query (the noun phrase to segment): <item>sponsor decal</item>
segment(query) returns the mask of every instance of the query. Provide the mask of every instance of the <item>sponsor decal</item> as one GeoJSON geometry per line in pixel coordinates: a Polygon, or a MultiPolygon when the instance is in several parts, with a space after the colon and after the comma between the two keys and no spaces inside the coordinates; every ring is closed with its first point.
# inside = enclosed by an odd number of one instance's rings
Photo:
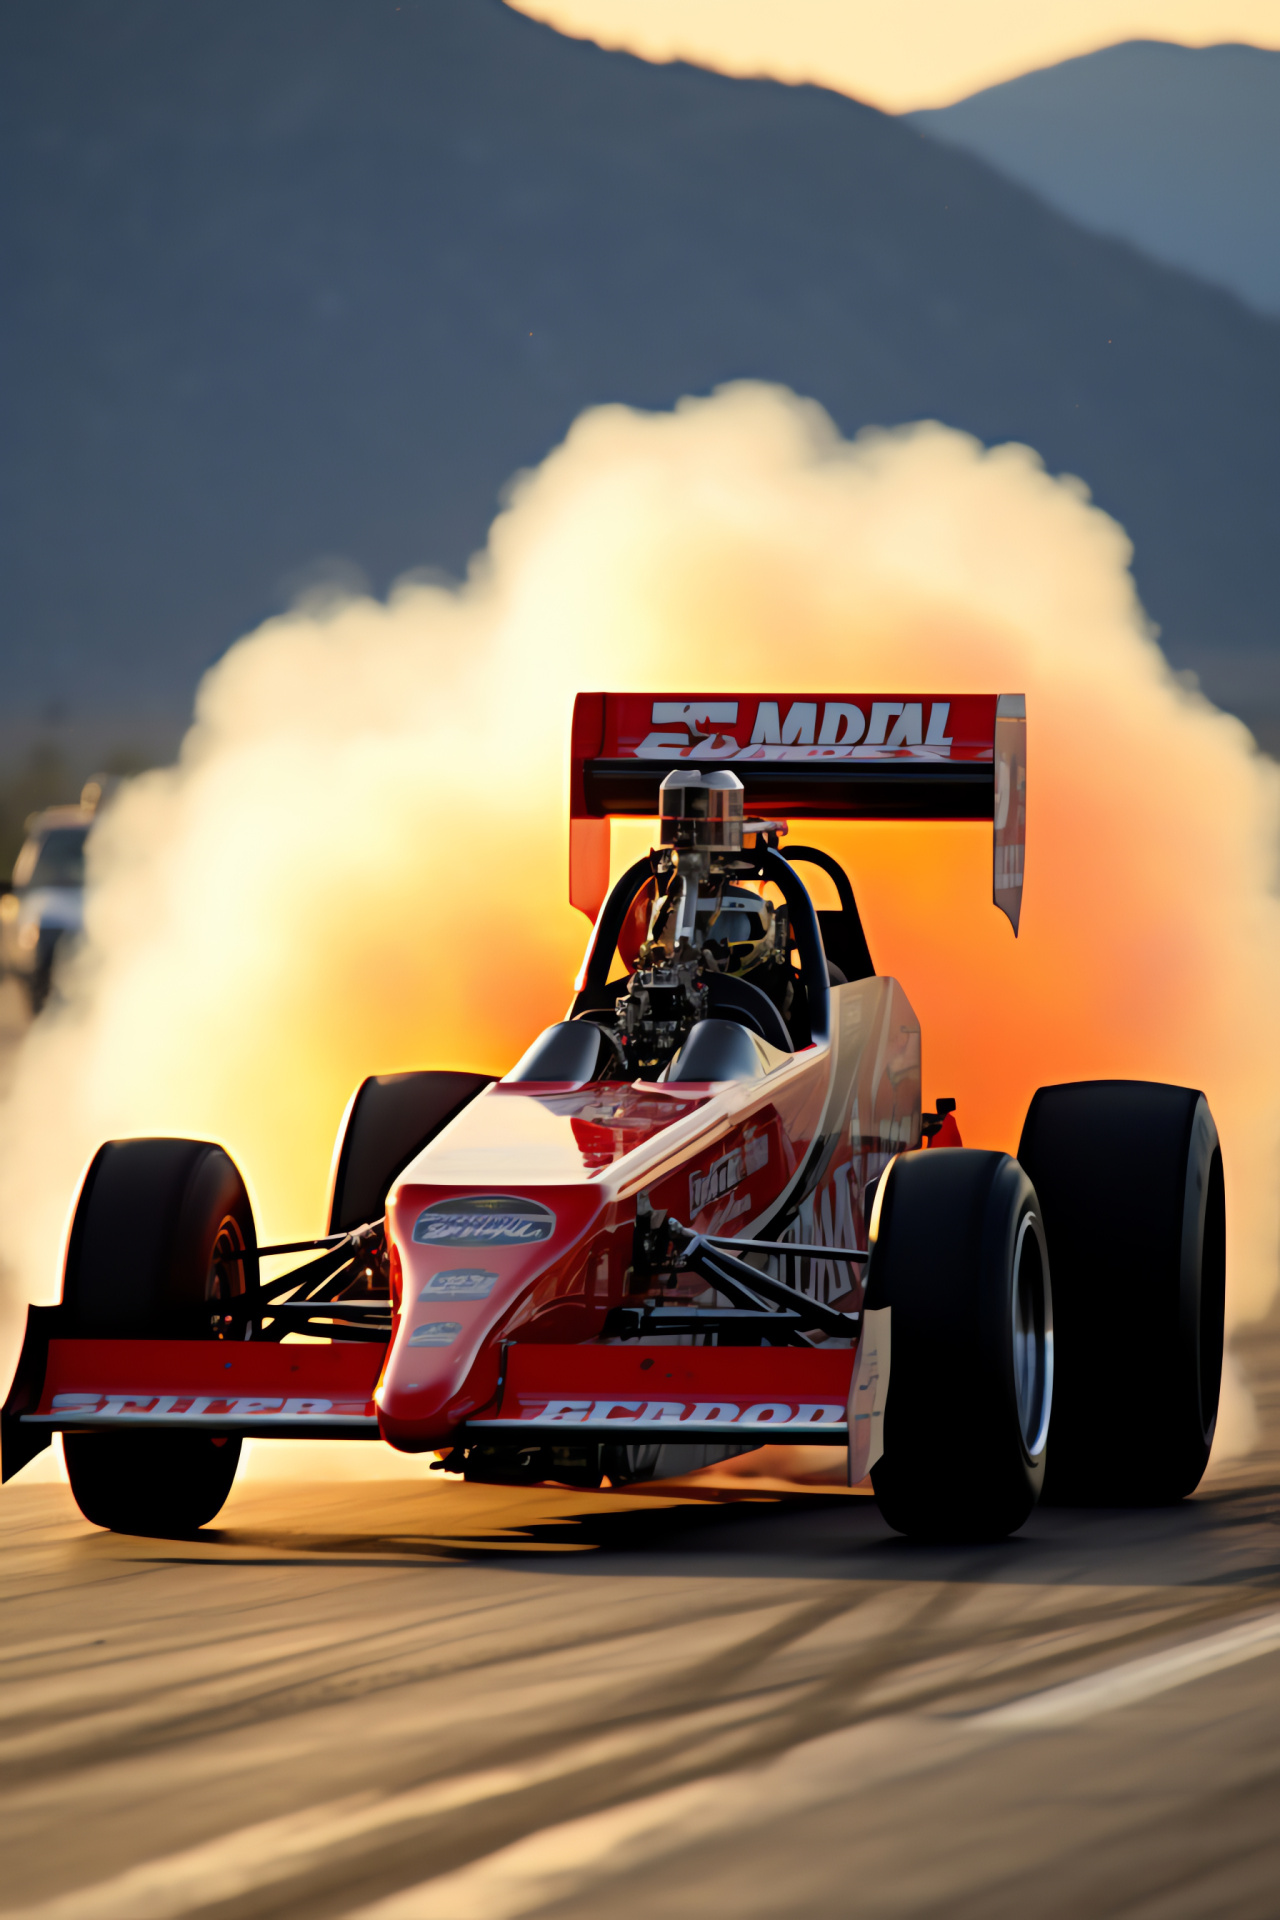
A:
{"type": "Polygon", "coordinates": [[[421,1302],[440,1298],[476,1300],[488,1299],[499,1276],[493,1271],[463,1268],[438,1272],[429,1278],[417,1296],[421,1302]]]}
{"type": "Polygon", "coordinates": [[[1024,883],[1024,866],[1025,848],[1016,841],[995,845],[993,884],[997,890],[1020,890],[1024,883]]]}
{"type": "Polygon", "coordinates": [[[740,728],[738,701],[656,701],[652,703],[651,730],[635,749],[636,758],[775,761],[878,758],[888,754],[950,758],[954,738],[947,731],[951,708],[950,701],[870,701],[866,702],[795,700],[784,709],[782,701],[758,701],[749,739],[744,741],[745,721],[740,728]]]}
{"type": "Polygon", "coordinates": [[[454,1343],[462,1331],[461,1323],[449,1321],[429,1321],[421,1323],[412,1329],[407,1345],[414,1348],[446,1347],[454,1343]]]}
{"type": "Polygon", "coordinates": [[[684,702],[655,701],[652,706],[652,731],[636,750],[638,757],[666,757],[672,754],[701,757],[731,757],[739,751],[738,739],[720,729],[737,723],[739,704],[735,701],[703,701],[684,702]]]}
{"type": "Polygon", "coordinates": [[[748,1136],[745,1141],[745,1167],[748,1175],[762,1170],[767,1166],[769,1159],[769,1136],[767,1132],[748,1136]]]}
{"type": "Polygon", "coordinates": [[[746,1170],[744,1155],[741,1149],[735,1148],[716,1162],[704,1173],[691,1173],[689,1182],[690,1212],[695,1214],[719,1199],[728,1195],[744,1177],[746,1170]]]}
{"type": "MultiPolygon", "coordinates": [[[[776,1235],[779,1241],[853,1249],[866,1243],[859,1236],[855,1204],[858,1192],[856,1170],[851,1162],[845,1161],[835,1168],[822,1192],[808,1194],[800,1204],[796,1218],[776,1235]]],[[[834,1303],[860,1284],[855,1270],[840,1262],[807,1255],[776,1255],[767,1270],[827,1305],[834,1303]]],[[[910,1125],[909,1115],[903,1122],[890,1124],[910,1125]]]]}
{"type": "Polygon", "coordinates": [[[511,1195],[489,1194],[461,1196],[432,1203],[417,1217],[412,1236],[415,1243],[453,1248],[532,1245],[549,1240],[556,1224],[555,1214],[537,1202],[511,1195]]]}
{"type": "Polygon", "coordinates": [[[539,1410],[532,1410],[527,1417],[530,1423],[627,1426],[650,1426],[785,1427],[827,1426],[844,1431],[848,1409],[841,1403],[756,1403],[745,1407],[730,1402],[666,1402],[566,1399],[549,1401],[539,1410]]]}
{"type": "Polygon", "coordinates": [[[283,1423],[315,1417],[329,1420],[372,1419],[372,1405],[369,1401],[302,1396],[290,1397],[233,1397],[209,1395],[169,1395],[86,1392],[55,1393],[52,1401],[53,1417],[128,1422],[152,1420],[168,1423],[189,1418],[209,1425],[224,1421],[280,1419],[283,1423]]]}

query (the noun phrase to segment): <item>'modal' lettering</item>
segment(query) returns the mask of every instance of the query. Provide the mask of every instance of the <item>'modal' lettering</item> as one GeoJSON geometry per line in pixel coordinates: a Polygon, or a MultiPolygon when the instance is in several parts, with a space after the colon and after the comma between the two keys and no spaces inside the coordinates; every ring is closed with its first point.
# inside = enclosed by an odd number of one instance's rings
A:
{"type": "MultiPolygon", "coordinates": [[[[778,702],[760,701],[750,745],[812,745],[814,741],[817,707],[815,702],[794,702],[788,711],[785,722],[780,722],[778,702]]],[[[857,708],[846,708],[847,713],[859,713],[857,708]]]]}
{"type": "Polygon", "coordinates": [[[947,730],[951,702],[931,701],[926,725],[922,701],[868,701],[865,707],[849,700],[794,700],[785,709],[779,700],[758,701],[749,741],[741,746],[742,733],[721,730],[737,726],[739,706],[733,701],[653,702],[652,729],[634,750],[637,758],[702,758],[757,760],[836,759],[918,751],[928,756],[949,755],[953,741],[947,730]]]}

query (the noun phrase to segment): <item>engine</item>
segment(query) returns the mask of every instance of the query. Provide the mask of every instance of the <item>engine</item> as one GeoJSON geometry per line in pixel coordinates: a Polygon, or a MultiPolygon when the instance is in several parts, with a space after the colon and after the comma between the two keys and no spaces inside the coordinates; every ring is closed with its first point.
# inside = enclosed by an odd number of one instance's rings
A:
{"type": "Polygon", "coordinates": [[[792,993],[786,912],[739,882],[756,874],[756,859],[743,851],[743,785],[731,771],[680,769],[668,775],[661,785],[661,845],[655,868],[661,890],[651,909],[648,931],[626,991],[616,1002],[616,1036],[632,1078],[655,1079],[665,1070],[697,1021],[708,1017],[715,975],[736,975],[763,989],[786,1019],[792,993]]]}

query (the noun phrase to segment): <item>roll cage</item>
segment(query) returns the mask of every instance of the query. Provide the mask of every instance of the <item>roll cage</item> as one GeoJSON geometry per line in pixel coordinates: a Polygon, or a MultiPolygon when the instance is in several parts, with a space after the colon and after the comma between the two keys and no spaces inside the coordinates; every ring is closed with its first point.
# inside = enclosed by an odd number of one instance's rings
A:
{"type": "MultiPolygon", "coordinates": [[[[804,846],[779,847],[776,832],[758,834],[756,848],[745,853],[734,879],[775,885],[784,899],[795,957],[793,1001],[785,1022],[792,1051],[829,1037],[832,966],[843,980],[871,977],[875,972],[850,879],[836,861],[824,852],[804,846]],[[818,911],[795,868],[800,862],[815,865],[834,881],[840,902],[839,908],[818,911]]],[[[626,984],[625,977],[610,977],[628,919],[638,901],[651,887],[658,898],[670,884],[671,875],[660,871],[652,853],[628,868],[613,886],[597,918],[578,979],[569,1018],[576,1019],[611,1010],[626,984]]],[[[717,1014],[733,1019],[754,990],[749,983],[722,976],[717,1014]]]]}

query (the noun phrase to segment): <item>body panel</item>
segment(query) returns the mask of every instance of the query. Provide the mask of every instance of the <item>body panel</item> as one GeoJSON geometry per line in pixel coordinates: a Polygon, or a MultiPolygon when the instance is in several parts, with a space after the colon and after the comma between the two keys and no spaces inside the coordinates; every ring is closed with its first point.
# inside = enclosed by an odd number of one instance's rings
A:
{"type": "MultiPolygon", "coordinates": [[[[677,1088],[654,1084],[499,1084],[483,1092],[404,1172],[388,1197],[388,1227],[402,1281],[391,1348],[377,1399],[382,1433],[394,1446],[411,1451],[450,1446],[460,1431],[500,1418],[503,1342],[523,1367],[526,1347],[586,1342],[587,1365],[605,1365],[601,1343],[611,1309],[642,1297],[631,1266],[637,1194],[703,1232],[776,1239],[865,1248],[866,1191],[893,1154],[920,1140],[919,1026],[898,983],[878,977],[834,989],[832,1043],[804,1049],[763,1080],[677,1088]],[[493,1235],[448,1209],[468,1202],[513,1225],[493,1235]],[[546,1210],[545,1233],[530,1241],[511,1209],[522,1201],[546,1210]]],[[[773,1253],[762,1257],[763,1269],[844,1310],[861,1305],[857,1271],[834,1261],[773,1253]]],[[[719,1390],[728,1393],[737,1366],[753,1381],[761,1351],[699,1347],[729,1371],[719,1390]]],[[[762,1349],[764,1367],[802,1364],[820,1350],[762,1349]]],[[[691,1277],[666,1298],[710,1303],[711,1291],[691,1277]]],[[[670,1336],[691,1353],[693,1336],[670,1336]]],[[[743,1384],[747,1404],[760,1395],[743,1384]]]]}
{"type": "MultiPolygon", "coordinates": [[[[868,1187],[894,1154],[920,1137],[919,1027],[898,983],[881,977],[834,989],[831,1046],[806,1048],[763,1081],[696,1086],[498,1084],[482,1092],[405,1171],[388,1195],[388,1234],[399,1276],[391,1347],[352,1343],[47,1339],[47,1357],[26,1370],[39,1383],[10,1414],[25,1427],[196,1426],[228,1433],[383,1437],[408,1452],[452,1446],[463,1436],[575,1428],[644,1437],[765,1443],[776,1427],[794,1439],[842,1440],[856,1335],[806,1348],[699,1346],[686,1334],[643,1345],[604,1333],[611,1308],[644,1297],[631,1267],[638,1194],[704,1232],[756,1237],[865,1248],[868,1187]],[[640,1398],[635,1384],[652,1371],[655,1389],[640,1398]]],[[[761,1254],[760,1267],[845,1310],[861,1305],[859,1271],[827,1259],[761,1254]]],[[[715,1296],[689,1275],[665,1299],[706,1305],[715,1296]]]]}

